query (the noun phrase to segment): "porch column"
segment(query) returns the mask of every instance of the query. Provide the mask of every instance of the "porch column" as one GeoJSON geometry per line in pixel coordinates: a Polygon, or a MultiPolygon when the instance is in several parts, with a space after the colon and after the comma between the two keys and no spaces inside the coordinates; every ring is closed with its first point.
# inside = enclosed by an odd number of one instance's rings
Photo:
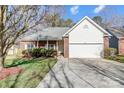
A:
{"type": "Polygon", "coordinates": [[[37,39],[36,43],[37,41],[37,48],[39,48],[39,43],[38,45],[39,37],[38,35],[37,39]]]}
{"type": "Polygon", "coordinates": [[[39,42],[37,40],[37,48],[39,48],[39,42]]]}
{"type": "Polygon", "coordinates": [[[109,37],[108,36],[104,36],[104,49],[109,48],[109,37]]]}
{"type": "Polygon", "coordinates": [[[118,51],[120,55],[124,55],[124,38],[120,38],[118,44],[118,51]]]}
{"type": "Polygon", "coordinates": [[[67,58],[69,57],[69,38],[67,37],[62,38],[64,39],[64,57],[67,58]]]}
{"type": "Polygon", "coordinates": [[[48,45],[49,43],[47,39],[47,41],[47,48],[48,50],[48,45]]]}
{"type": "Polygon", "coordinates": [[[59,54],[58,51],[58,41],[57,39],[56,44],[57,56],[59,54]]]}

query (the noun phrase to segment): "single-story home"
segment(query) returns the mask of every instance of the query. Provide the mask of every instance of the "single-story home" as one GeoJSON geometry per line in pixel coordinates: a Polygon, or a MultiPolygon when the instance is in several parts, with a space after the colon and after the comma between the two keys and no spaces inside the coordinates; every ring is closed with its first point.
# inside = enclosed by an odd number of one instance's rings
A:
{"type": "Polygon", "coordinates": [[[50,28],[43,29],[43,30],[36,33],[34,33],[31,35],[25,37],[21,40],[20,44],[20,48],[23,49],[39,48],[53,49],[58,51],[58,53],[63,53],[64,49],[64,45],[63,34],[67,32],[69,29],[68,27],[48,27],[50,28]]]}
{"type": "Polygon", "coordinates": [[[118,53],[118,54],[123,55],[124,55],[124,30],[121,29],[117,27],[112,27],[108,29],[105,29],[112,35],[110,39],[109,37],[109,47],[114,48],[116,48],[118,53]]]}
{"type": "Polygon", "coordinates": [[[86,16],[75,25],[71,28],[65,27],[52,27],[46,28],[41,31],[39,31],[30,35],[25,36],[20,42],[20,49],[28,49],[38,47],[36,48],[41,48],[54,49],[58,51],[58,53],[63,53],[64,57],[67,58],[99,58],[103,57],[105,48],[109,48],[109,39],[111,35],[108,31],[105,30],[88,17],[86,16]]]}

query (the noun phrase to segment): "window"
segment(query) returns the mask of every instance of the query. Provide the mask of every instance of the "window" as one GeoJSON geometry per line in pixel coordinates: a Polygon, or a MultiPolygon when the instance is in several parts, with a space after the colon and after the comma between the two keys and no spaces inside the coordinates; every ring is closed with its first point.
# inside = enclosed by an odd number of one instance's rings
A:
{"type": "Polygon", "coordinates": [[[88,29],[88,25],[84,25],[83,27],[85,30],[88,29]]]}
{"type": "Polygon", "coordinates": [[[49,44],[48,47],[48,49],[55,49],[55,44],[49,44]]]}
{"type": "Polygon", "coordinates": [[[34,48],[34,44],[32,43],[28,44],[27,43],[27,48],[30,49],[34,48]]]}

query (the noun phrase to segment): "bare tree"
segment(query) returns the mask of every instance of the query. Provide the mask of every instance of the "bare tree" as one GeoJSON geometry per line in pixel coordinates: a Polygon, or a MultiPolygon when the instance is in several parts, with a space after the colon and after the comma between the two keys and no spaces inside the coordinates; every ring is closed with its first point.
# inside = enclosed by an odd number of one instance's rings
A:
{"type": "Polygon", "coordinates": [[[65,11],[64,6],[51,6],[50,11],[45,17],[45,20],[46,22],[49,26],[53,27],[60,26],[58,27],[63,26],[61,24],[61,20],[64,15],[65,15],[65,11]]]}
{"type": "Polygon", "coordinates": [[[122,26],[124,23],[124,19],[123,15],[119,14],[117,9],[114,7],[113,9],[113,6],[108,6],[103,10],[101,11],[100,15],[103,19],[103,23],[105,24],[106,28],[116,26],[122,26]]]}
{"type": "Polygon", "coordinates": [[[44,22],[44,17],[48,14],[49,14],[50,9],[53,9],[50,7],[54,7],[52,6],[13,6],[3,5],[1,6],[0,7],[0,68],[1,70],[4,66],[4,62],[8,51],[14,44],[17,39],[21,36],[28,31],[29,31],[35,27],[39,24],[43,24],[44,22]]]}

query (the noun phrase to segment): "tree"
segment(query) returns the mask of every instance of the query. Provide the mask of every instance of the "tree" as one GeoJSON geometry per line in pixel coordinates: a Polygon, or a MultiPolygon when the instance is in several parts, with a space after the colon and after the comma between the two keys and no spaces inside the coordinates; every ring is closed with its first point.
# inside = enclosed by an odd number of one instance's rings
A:
{"type": "Polygon", "coordinates": [[[94,17],[93,18],[93,19],[97,24],[102,25],[102,17],[100,16],[96,16],[94,17]]]}
{"type": "Polygon", "coordinates": [[[61,19],[59,15],[60,14],[50,14],[52,15],[47,15],[45,18],[45,20],[49,26],[53,27],[60,26],[60,19],[61,19]]]}
{"type": "Polygon", "coordinates": [[[44,17],[49,14],[49,11],[53,8],[50,8],[54,6],[13,6],[3,5],[1,6],[0,7],[0,68],[1,70],[4,66],[4,62],[8,51],[14,44],[16,40],[24,34],[31,29],[35,28],[36,26],[40,24],[44,24],[45,20],[44,22],[44,17]]]}
{"type": "Polygon", "coordinates": [[[71,19],[65,19],[67,20],[63,19],[64,14],[65,16],[65,11],[64,6],[52,6],[51,11],[45,16],[45,20],[47,24],[51,27],[69,27],[73,26],[74,23],[73,22],[71,19]]]}
{"type": "Polygon", "coordinates": [[[71,19],[67,19],[66,21],[65,19],[65,26],[70,27],[72,27],[74,24],[72,20],[71,19]]]}
{"type": "Polygon", "coordinates": [[[61,20],[63,16],[65,13],[65,11],[64,6],[50,6],[53,8],[50,8],[50,12],[45,16],[45,20],[47,24],[51,27],[57,27],[55,26],[60,27],[61,25],[61,20]]]}
{"type": "Polygon", "coordinates": [[[74,25],[73,21],[70,19],[65,20],[59,16],[61,15],[59,14],[52,14],[54,15],[49,15],[45,17],[45,20],[50,27],[70,27],[74,25]]]}
{"type": "Polygon", "coordinates": [[[105,27],[107,28],[117,26],[122,26],[124,23],[124,16],[117,12],[119,11],[114,7],[113,9],[113,6],[107,6],[106,8],[101,11],[99,15],[103,18],[103,22],[105,27]]]}

